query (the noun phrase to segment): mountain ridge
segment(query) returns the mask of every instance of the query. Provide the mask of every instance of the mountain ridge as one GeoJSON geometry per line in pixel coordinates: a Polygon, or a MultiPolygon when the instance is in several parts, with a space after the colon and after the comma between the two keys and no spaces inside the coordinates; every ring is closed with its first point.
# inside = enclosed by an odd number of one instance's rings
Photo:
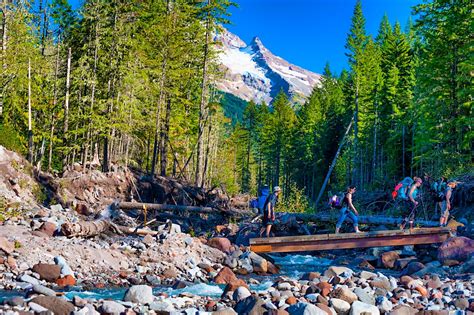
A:
{"type": "Polygon", "coordinates": [[[320,84],[321,75],[310,71],[296,65],[292,64],[281,57],[275,55],[266,47],[258,36],[254,36],[248,45],[236,35],[225,29],[216,35],[216,39],[221,45],[221,50],[218,56],[221,66],[221,70],[224,74],[217,84],[217,88],[247,101],[263,102],[270,103],[275,96],[282,90],[289,96],[292,102],[303,102],[311,93],[314,86],[320,84]]]}

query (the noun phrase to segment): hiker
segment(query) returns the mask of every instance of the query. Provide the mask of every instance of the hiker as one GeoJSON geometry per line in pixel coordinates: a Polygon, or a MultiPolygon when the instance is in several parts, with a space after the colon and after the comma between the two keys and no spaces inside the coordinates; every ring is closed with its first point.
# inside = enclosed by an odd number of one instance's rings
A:
{"type": "Polygon", "coordinates": [[[456,188],[457,184],[457,182],[452,180],[448,182],[447,187],[444,192],[444,199],[441,203],[441,212],[440,223],[440,227],[446,227],[448,221],[451,208],[452,191],[456,188]]]}
{"type": "Polygon", "coordinates": [[[435,203],[435,213],[438,213],[438,207],[440,210],[440,219],[442,215],[442,203],[445,199],[445,191],[447,187],[447,181],[446,177],[441,176],[439,180],[434,182],[431,188],[433,199],[435,203]]]}
{"type": "Polygon", "coordinates": [[[352,196],[356,190],[356,186],[348,186],[346,193],[342,202],[342,206],[339,219],[337,221],[335,233],[338,234],[343,223],[348,216],[353,222],[353,225],[356,233],[360,233],[358,226],[358,216],[359,214],[357,210],[354,206],[352,200],[352,196]]]}
{"type": "Polygon", "coordinates": [[[269,195],[265,202],[264,207],[262,226],[261,230],[260,231],[260,237],[262,237],[263,232],[266,231],[266,237],[270,237],[270,233],[272,226],[275,222],[275,214],[274,209],[280,193],[281,193],[281,189],[279,186],[275,186],[274,189],[273,193],[269,195]]]}
{"type": "Polygon", "coordinates": [[[412,229],[416,213],[416,208],[418,205],[418,201],[416,201],[417,196],[418,194],[418,190],[421,186],[423,182],[421,178],[417,177],[414,177],[414,182],[410,187],[408,194],[408,198],[405,202],[405,208],[409,209],[407,210],[408,216],[405,217],[400,225],[400,229],[403,230],[405,227],[407,222],[411,223],[410,224],[410,229],[412,229]]]}

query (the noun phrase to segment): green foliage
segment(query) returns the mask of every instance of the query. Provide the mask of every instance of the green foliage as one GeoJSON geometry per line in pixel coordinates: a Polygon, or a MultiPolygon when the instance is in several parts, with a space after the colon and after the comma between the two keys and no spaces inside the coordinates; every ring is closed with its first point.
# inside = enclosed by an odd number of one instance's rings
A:
{"type": "Polygon", "coordinates": [[[234,126],[238,122],[242,122],[245,110],[247,106],[248,102],[228,93],[222,92],[222,97],[219,104],[222,104],[225,116],[231,119],[234,126]]]}
{"type": "Polygon", "coordinates": [[[289,191],[284,194],[284,197],[278,207],[280,212],[281,211],[295,213],[308,213],[312,211],[309,203],[308,198],[305,194],[304,190],[297,187],[295,183],[292,183],[290,186],[289,191]]]}
{"type": "Polygon", "coordinates": [[[1,145],[10,150],[17,152],[21,154],[26,154],[26,149],[18,131],[17,131],[11,127],[5,124],[1,124],[0,127],[0,145],[1,145]]]}

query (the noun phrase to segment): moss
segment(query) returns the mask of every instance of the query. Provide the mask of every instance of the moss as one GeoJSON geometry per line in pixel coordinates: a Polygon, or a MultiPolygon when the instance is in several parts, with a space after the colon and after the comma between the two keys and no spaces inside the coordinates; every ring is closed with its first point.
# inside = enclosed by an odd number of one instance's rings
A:
{"type": "Polygon", "coordinates": [[[20,203],[17,202],[9,204],[5,197],[1,196],[0,197],[0,222],[8,219],[12,217],[16,217],[20,216],[24,213],[21,209],[20,203]]]}
{"type": "Polygon", "coordinates": [[[46,189],[42,186],[38,184],[36,184],[33,186],[32,193],[34,197],[38,203],[43,204],[45,203],[48,197],[47,194],[46,189]]]}
{"type": "Polygon", "coordinates": [[[15,239],[14,244],[15,249],[18,249],[22,247],[21,241],[20,243],[17,239],[16,241],[15,239]]]}

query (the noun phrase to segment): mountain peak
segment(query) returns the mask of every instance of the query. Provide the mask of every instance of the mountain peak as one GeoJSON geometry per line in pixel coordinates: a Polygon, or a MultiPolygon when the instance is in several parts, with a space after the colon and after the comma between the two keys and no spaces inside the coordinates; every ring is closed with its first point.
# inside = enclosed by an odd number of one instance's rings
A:
{"type": "Polygon", "coordinates": [[[239,37],[226,30],[216,38],[223,43],[219,58],[225,72],[224,78],[218,82],[217,87],[221,90],[248,101],[263,102],[270,103],[282,88],[294,102],[304,102],[304,98],[310,95],[314,86],[320,84],[320,75],[304,69],[292,64],[280,57],[276,56],[269,50],[265,47],[259,37],[255,36],[247,46],[239,37]]]}

